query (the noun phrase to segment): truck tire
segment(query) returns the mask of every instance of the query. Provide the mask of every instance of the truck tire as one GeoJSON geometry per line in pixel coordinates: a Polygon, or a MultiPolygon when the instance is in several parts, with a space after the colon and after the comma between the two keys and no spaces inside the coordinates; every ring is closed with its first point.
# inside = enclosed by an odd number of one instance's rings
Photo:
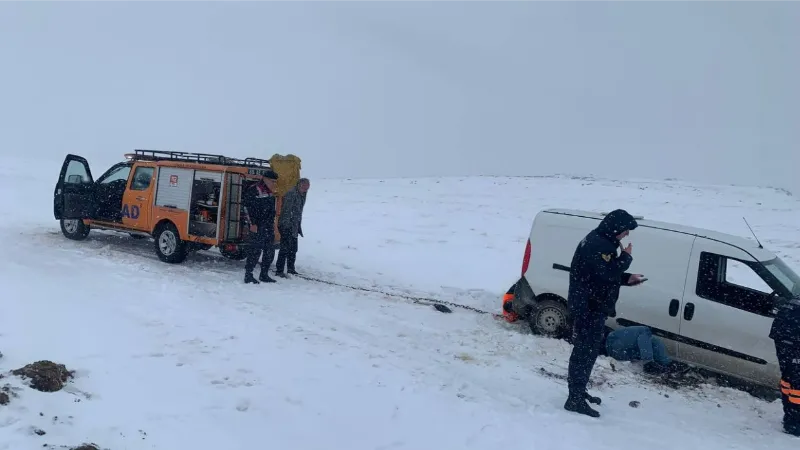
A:
{"type": "Polygon", "coordinates": [[[180,263],[184,261],[188,253],[187,248],[187,243],[181,239],[178,231],[174,224],[170,222],[165,222],[158,226],[154,234],[155,248],[156,253],[163,262],[174,264],[180,263]]]}
{"type": "Polygon", "coordinates": [[[78,241],[83,240],[87,237],[90,231],[90,227],[84,224],[83,220],[77,219],[60,219],[60,228],[65,237],[69,239],[78,241]]]}
{"type": "Polygon", "coordinates": [[[534,305],[529,318],[529,325],[533,333],[553,338],[562,338],[568,335],[569,326],[567,322],[568,314],[568,309],[566,305],[558,300],[550,299],[543,299],[534,305]]]}

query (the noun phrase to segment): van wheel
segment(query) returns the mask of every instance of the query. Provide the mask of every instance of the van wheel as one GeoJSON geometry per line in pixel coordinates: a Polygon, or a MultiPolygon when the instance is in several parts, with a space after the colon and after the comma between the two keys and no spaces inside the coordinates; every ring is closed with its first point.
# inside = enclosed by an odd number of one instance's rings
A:
{"type": "Polygon", "coordinates": [[[568,327],[567,323],[568,311],[567,306],[557,300],[547,299],[538,302],[534,305],[530,315],[529,322],[530,327],[533,333],[555,338],[561,338],[567,334],[568,327]]]}
{"type": "Polygon", "coordinates": [[[90,231],[90,227],[84,224],[83,220],[77,219],[60,219],[60,228],[65,237],[74,240],[84,240],[88,235],[90,231]]]}
{"type": "Polygon", "coordinates": [[[182,241],[176,227],[171,222],[167,222],[158,227],[154,235],[156,253],[161,260],[168,263],[180,263],[184,261],[188,252],[186,242],[182,241]]]}

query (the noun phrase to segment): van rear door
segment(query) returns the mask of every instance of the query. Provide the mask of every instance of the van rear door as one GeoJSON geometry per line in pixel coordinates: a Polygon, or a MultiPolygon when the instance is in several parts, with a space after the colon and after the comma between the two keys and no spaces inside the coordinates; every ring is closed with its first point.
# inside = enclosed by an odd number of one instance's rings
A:
{"type": "Polygon", "coordinates": [[[95,210],[94,182],[88,162],[84,157],[68,154],[63,163],[57,183],[54,190],[54,215],[56,219],[84,219],[93,218],[95,210]]]}
{"type": "Polygon", "coordinates": [[[677,355],[681,318],[679,312],[682,304],[687,270],[695,236],[642,225],[623,240],[623,244],[632,243],[633,262],[627,272],[641,274],[649,279],[645,283],[634,287],[622,286],[616,308],[617,316],[611,319],[613,326],[647,325],[655,334],[662,338],[670,354],[677,355]]]}

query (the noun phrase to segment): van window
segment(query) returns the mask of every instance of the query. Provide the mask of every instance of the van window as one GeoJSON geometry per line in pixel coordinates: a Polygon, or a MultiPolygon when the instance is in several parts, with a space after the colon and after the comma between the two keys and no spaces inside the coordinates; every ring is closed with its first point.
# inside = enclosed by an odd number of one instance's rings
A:
{"type": "Polygon", "coordinates": [[[724,282],[741,287],[755,290],[765,294],[769,294],[773,291],[765,281],[749,266],[742,262],[728,258],[724,258],[725,263],[724,282]]]}
{"type": "Polygon", "coordinates": [[[791,297],[800,296],[800,277],[787,265],[779,258],[777,257],[764,263],[764,265],[769,272],[785,287],[787,292],[782,293],[791,297]]]}
{"type": "Polygon", "coordinates": [[[776,296],[770,295],[773,290],[766,281],[754,269],[750,263],[707,252],[702,252],[700,258],[700,265],[697,279],[696,294],[702,298],[756,314],[773,317],[772,309],[774,308],[776,296]]]}

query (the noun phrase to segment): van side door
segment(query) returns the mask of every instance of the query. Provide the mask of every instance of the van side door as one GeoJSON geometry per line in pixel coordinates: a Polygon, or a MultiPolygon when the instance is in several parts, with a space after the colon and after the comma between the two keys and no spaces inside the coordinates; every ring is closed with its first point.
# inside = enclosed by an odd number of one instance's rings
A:
{"type": "Polygon", "coordinates": [[[683,302],[684,288],[689,261],[695,239],[694,235],[676,232],[648,226],[640,226],[622,241],[632,243],[632,253],[633,261],[627,272],[641,274],[649,279],[639,286],[621,287],[616,309],[617,315],[609,324],[612,328],[635,325],[645,325],[651,328],[653,334],[662,338],[669,354],[676,355],[678,351],[678,338],[680,330],[681,317],[678,313],[683,302]]]}
{"type": "Polygon", "coordinates": [[[153,201],[153,191],[156,167],[151,164],[142,164],[136,163],[133,168],[123,197],[122,208],[122,223],[128,228],[150,232],[151,231],[150,222],[151,212],[153,201]]]}
{"type": "Polygon", "coordinates": [[[778,365],[773,342],[769,337],[777,296],[771,295],[773,290],[761,275],[754,270],[758,263],[744,251],[728,244],[698,236],[691,256],[684,296],[684,304],[680,312],[681,317],[679,359],[725,374],[747,379],[757,383],[778,385],[778,365]]]}

